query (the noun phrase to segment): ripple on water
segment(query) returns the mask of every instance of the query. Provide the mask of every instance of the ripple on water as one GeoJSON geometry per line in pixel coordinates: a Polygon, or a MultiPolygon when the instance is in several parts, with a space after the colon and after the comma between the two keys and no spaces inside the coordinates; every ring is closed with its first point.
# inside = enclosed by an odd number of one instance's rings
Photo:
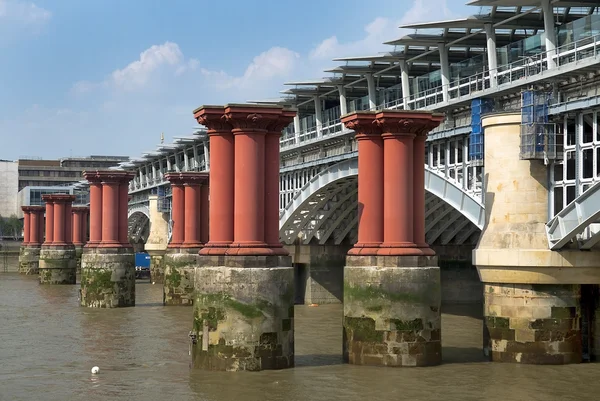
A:
{"type": "Polygon", "coordinates": [[[341,363],[341,321],[342,309],[340,305],[324,305],[314,308],[300,306],[296,307],[296,369],[255,373],[203,372],[189,370],[188,335],[192,319],[192,308],[166,308],[162,306],[162,286],[139,281],[136,287],[136,307],[110,310],[87,309],[78,307],[78,286],[40,286],[35,278],[0,273],[0,400],[120,400],[144,401],[165,400],[232,400],[247,401],[342,400],[346,401],[378,399],[419,400],[526,400],[536,401],[597,399],[600,364],[588,364],[565,366],[526,366],[483,362],[481,355],[481,320],[473,317],[481,306],[457,308],[443,315],[444,364],[433,368],[393,369],[353,366],[341,363]],[[94,376],[90,373],[91,366],[100,366],[100,373],[94,376]]]}

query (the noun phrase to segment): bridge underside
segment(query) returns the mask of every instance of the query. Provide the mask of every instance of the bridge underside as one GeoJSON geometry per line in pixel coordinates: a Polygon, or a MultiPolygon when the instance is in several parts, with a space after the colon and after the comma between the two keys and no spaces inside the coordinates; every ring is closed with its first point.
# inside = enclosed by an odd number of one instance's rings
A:
{"type": "Polygon", "coordinates": [[[150,220],[148,216],[142,212],[137,211],[132,213],[131,213],[128,219],[128,235],[130,243],[134,245],[141,244],[145,244],[147,240],[150,233],[150,220]]]}
{"type": "MultiPolygon", "coordinates": [[[[299,242],[303,244],[317,244],[326,245],[353,244],[357,241],[358,221],[358,176],[348,176],[336,180],[322,187],[303,202],[281,226],[280,237],[283,243],[289,245],[299,242]]],[[[475,245],[481,232],[479,228],[457,209],[437,196],[427,192],[426,197],[426,230],[427,240],[430,245],[475,245]]]]}

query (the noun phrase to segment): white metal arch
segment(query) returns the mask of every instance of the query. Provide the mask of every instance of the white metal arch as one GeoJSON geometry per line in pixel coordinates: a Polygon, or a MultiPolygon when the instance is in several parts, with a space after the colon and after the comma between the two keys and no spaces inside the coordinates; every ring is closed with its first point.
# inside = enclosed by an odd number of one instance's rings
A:
{"type": "Polygon", "coordinates": [[[128,207],[128,219],[135,213],[141,213],[145,215],[148,219],[150,219],[149,206],[144,204],[140,204],[128,207]]]}
{"type": "MultiPolygon", "coordinates": [[[[280,214],[280,236],[284,243],[293,242],[299,233],[306,230],[303,224],[312,219],[316,221],[307,233],[303,232],[306,237],[303,242],[308,243],[316,235],[316,231],[323,225],[323,221],[332,217],[338,222],[349,216],[342,210],[336,215],[335,206],[323,211],[319,211],[325,203],[337,194],[344,193],[349,195],[352,191],[346,190],[351,186],[355,186],[358,174],[358,158],[353,158],[338,163],[322,171],[314,177],[297,193],[280,214]]],[[[442,220],[436,217],[434,225],[439,223],[444,230],[450,228],[461,216],[472,223],[479,231],[483,228],[485,216],[484,206],[480,201],[464,191],[458,184],[451,181],[425,166],[425,188],[429,193],[442,200],[447,206],[441,210],[447,209],[450,215],[442,220]]],[[[322,237],[318,238],[321,243],[327,240],[333,233],[336,227],[326,226],[322,237]]],[[[458,234],[467,224],[461,224],[459,229],[453,231],[453,236],[444,236],[445,243],[458,234]]],[[[349,205],[353,204],[349,196],[344,195],[339,204],[349,205]]],[[[441,206],[435,204],[428,211],[429,215],[441,206]]],[[[443,231],[436,231],[434,237],[439,238],[443,231]]],[[[347,226],[345,231],[349,231],[352,227],[347,226]]]]}

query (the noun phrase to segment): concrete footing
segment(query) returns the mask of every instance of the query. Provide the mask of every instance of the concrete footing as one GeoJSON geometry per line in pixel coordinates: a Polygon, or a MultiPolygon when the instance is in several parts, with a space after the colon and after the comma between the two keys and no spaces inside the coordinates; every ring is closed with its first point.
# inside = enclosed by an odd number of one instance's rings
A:
{"type": "Polygon", "coordinates": [[[22,274],[29,275],[38,274],[39,270],[40,246],[31,246],[25,245],[20,247],[19,258],[19,273],[22,274]]]}
{"type": "Polygon", "coordinates": [[[164,275],[163,298],[163,304],[167,306],[191,306],[193,302],[194,280],[195,268],[197,264],[197,260],[199,248],[180,248],[176,249],[169,249],[164,256],[164,275]]]}
{"type": "Polygon", "coordinates": [[[81,268],[81,290],[80,305],[93,308],[114,308],[135,306],[135,257],[131,247],[121,247],[119,248],[84,248],[82,256],[81,268]]]}
{"type": "Polygon", "coordinates": [[[344,299],[343,352],[344,360],[352,364],[399,367],[404,366],[429,366],[441,364],[441,303],[440,270],[435,256],[348,256],[344,274],[344,299]]]}
{"type": "Polygon", "coordinates": [[[73,245],[42,245],[40,249],[39,266],[39,276],[40,284],[76,284],[76,270],[75,249],[73,245]]]}
{"type": "Polygon", "coordinates": [[[581,293],[581,285],[575,284],[508,284],[486,283],[484,289],[484,354],[493,362],[515,362],[529,364],[557,364],[578,363],[582,361],[581,309],[580,305],[581,293]]]}
{"type": "Polygon", "coordinates": [[[150,264],[150,281],[157,284],[164,283],[164,277],[165,273],[164,259],[166,252],[165,250],[147,250],[148,253],[151,259],[150,264]]]}
{"type": "Polygon", "coordinates": [[[294,280],[290,257],[284,256],[239,256],[198,256],[199,267],[195,269],[194,318],[191,349],[193,368],[208,370],[237,371],[243,370],[254,371],[294,367],[294,280]]]}

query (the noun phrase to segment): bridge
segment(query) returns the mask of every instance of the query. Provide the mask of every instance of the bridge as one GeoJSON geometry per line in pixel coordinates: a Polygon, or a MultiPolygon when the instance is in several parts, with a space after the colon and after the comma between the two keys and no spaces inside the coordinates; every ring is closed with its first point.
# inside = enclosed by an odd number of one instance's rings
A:
{"type": "MultiPolygon", "coordinates": [[[[252,101],[244,105],[208,106],[194,110],[194,116],[203,127],[115,168],[113,172],[90,172],[81,186],[92,184],[90,219],[107,221],[107,227],[94,224],[94,244],[83,256],[98,258],[111,246],[132,243],[153,256],[153,280],[164,280],[165,305],[195,305],[194,329],[191,335],[192,360],[200,365],[215,357],[210,347],[238,345],[237,330],[248,338],[256,334],[251,319],[260,319],[271,335],[269,345],[284,352],[243,368],[234,351],[226,362],[233,370],[290,366],[291,294],[301,295],[307,303],[344,302],[345,358],[359,364],[424,366],[440,362],[440,303],[462,279],[444,277],[444,264],[463,261],[466,272],[478,272],[478,292],[484,303],[484,351],[492,361],[552,364],[571,363],[596,358],[597,294],[600,278],[600,9],[596,0],[473,0],[470,5],[489,8],[475,15],[450,21],[405,25],[417,32],[387,43],[394,49],[374,56],[346,58],[323,79],[290,83],[280,99],[252,101]],[[279,175],[278,217],[275,185],[279,175]],[[289,250],[294,267],[284,264],[289,250]],[[402,358],[393,350],[403,344],[402,358]],[[226,320],[227,330],[217,329],[226,320]]],[[[55,232],[60,233],[70,225],[57,218],[55,232]]],[[[39,230],[39,215],[33,214],[31,226],[39,230]]],[[[243,342],[244,352],[255,353],[254,345],[243,342]]],[[[68,216],[68,204],[56,216],[68,216]]]]}

